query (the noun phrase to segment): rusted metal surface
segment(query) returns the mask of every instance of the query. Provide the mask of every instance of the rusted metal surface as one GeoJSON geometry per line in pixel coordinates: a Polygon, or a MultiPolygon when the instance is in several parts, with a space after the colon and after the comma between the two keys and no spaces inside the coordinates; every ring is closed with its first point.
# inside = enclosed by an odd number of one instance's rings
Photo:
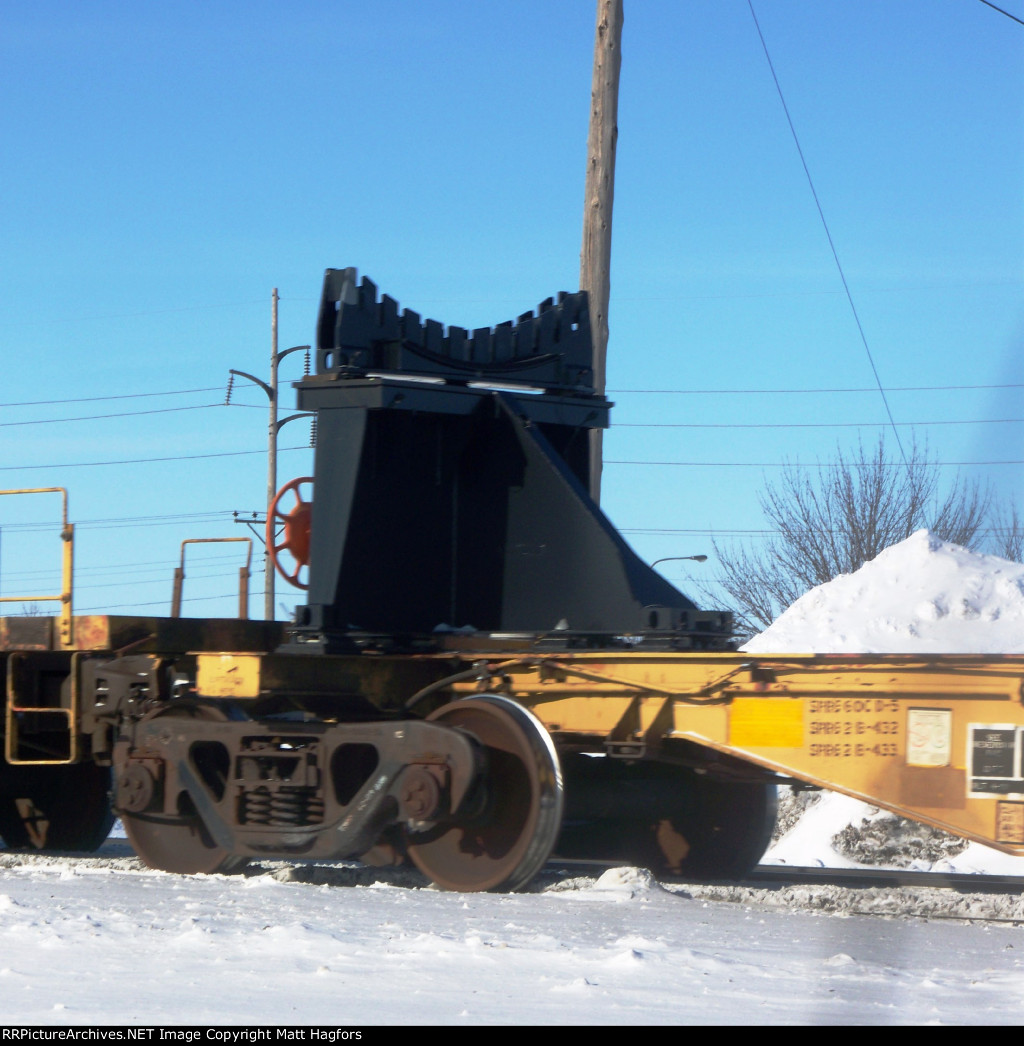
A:
{"type": "Polygon", "coordinates": [[[197,659],[197,692],[207,697],[222,699],[252,699],[260,696],[260,655],[242,654],[198,654],[197,659]]]}
{"type": "Polygon", "coordinates": [[[436,768],[443,782],[438,801],[446,820],[465,808],[479,768],[476,746],[464,733],[421,721],[334,724],[280,721],[269,723],[231,721],[215,706],[185,702],[152,713],[126,729],[115,750],[118,810],[142,858],[174,871],[212,871],[228,856],[355,856],[371,849],[383,831],[396,821],[408,774],[436,768]],[[166,862],[172,848],[177,854],[173,869],[166,862]],[[182,813],[181,795],[188,796],[187,815],[182,813]]]}
{"type": "Polygon", "coordinates": [[[239,570],[239,619],[244,620],[248,618],[249,593],[249,581],[251,574],[252,539],[247,537],[208,538],[188,539],[181,542],[180,565],[174,571],[171,611],[171,618],[180,618],[185,574],[186,546],[191,544],[228,543],[244,542],[247,546],[246,562],[239,570]]]}
{"type": "Polygon", "coordinates": [[[546,862],[561,829],[564,795],[562,776],[557,753],[540,723],[526,710],[511,700],[493,695],[482,695],[440,708],[430,719],[474,737],[483,745],[488,758],[487,791],[482,803],[469,803],[438,824],[437,818],[422,824],[418,818],[407,830],[408,851],[414,863],[437,884],[451,890],[517,889],[527,884],[546,862]]]}
{"type": "Polygon", "coordinates": [[[10,652],[5,659],[4,744],[4,760],[7,766],[56,766],[77,763],[81,757],[80,672],[81,652],[74,652],[66,657],[52,654],[34,656],[30,653],[10,652]]]}
{"type": "Polygon", "coordinates": [[[0,651],[13,650],[25,650],[40,651],[53,649],[53,619],[49,617],[38,617],[0,617],[0,651]]]}
{"type": "Polygon", "coordinates": [[[283,642],[285,626],[280,622],[131,616],[93,614],[75,616],[74,621],[74,642],[70,648],[62,647],[56,629],[57,619],[50,617],[20,617],[0,618],[0,651],[57,650],[136,652],[173,654],[194,651],[248,651],[269,653],[283,642]]]}

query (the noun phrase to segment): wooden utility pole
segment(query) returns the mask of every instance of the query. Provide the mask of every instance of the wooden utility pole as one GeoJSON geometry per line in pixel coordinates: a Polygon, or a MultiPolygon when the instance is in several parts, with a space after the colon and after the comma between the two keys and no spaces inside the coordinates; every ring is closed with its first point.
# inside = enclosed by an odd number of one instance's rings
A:
{"type": "MultiPolygon", "coordinates": [[[[315,416],[313,412],[297,412],[278,421],[278,378],[280,362],[292,353],[302,351],[306,352],[306,367],[304,373],[309,374],[309,345],[296,346],[278,352],[278,290],[274,287],[272,294],[270,384],[256,376],[234,368],[230,369],[230,375],[243,377],[263,390],[269,401],[267,504],[268,534],[273,535],[273,528],[270,522],[270,507],[277,493],[277,455],[278,433],[285,424],[298,418],[315,416]]],[[[267,620],[275,620],[275,569],[268,546],[265,564],[265,588],[264,615],[267,620]]],[[[231,386],[229,383],[228,402],[230,397],[231,386]]],[[[246,519],[236,521],[250,523],[246,519]]]]}
{"type": "MultiPolygon", "coordinates": [[[[278,406],[277,402],[278,380],[277,372],[280,358],[278,352],[278,290],[275,286],[272,291],[271,350],[271,373],[269,398],[270,404],[268,435],[268,462],[267,507],[269,519],[269,509],[277,491],[277,435],[279,427],[277,420],[278,406]]],[[[271,621],[275,619],[275,569],[268,548],[266,552],[265,567],[265,585],[264,618],[271,621]]]]}
{"type": "MultiPolygon", "coordinates": [[[[610,291],[610,262],[615,159],[617,142],[617,108],[621,55],[621,36],[623,21],[623,0],[597,0],[597,13],[589,131],[580,279],[580,287],[589,292],[591,324],[593,339],[593,364],[595,392],[604,395],[608,334],[608,311],[610,291]]],[[[596,502],[600,501],[603,443],[603,429],[592,429],[590,436],[590,494],[596,502]]]]}

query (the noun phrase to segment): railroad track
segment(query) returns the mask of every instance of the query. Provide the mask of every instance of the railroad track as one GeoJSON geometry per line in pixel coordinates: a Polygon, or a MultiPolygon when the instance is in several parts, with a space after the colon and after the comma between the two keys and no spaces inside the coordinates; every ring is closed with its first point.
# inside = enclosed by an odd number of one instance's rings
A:
{"type": "MultiPolygon", "coordinates": [[[[824,914],[980,922],[1010,926],[1024,926],[1024,877],[891,869],[776,866],[760,866],[740,883],[700,882],[665,877],[647,880],[655,892],[659,887],[681,898],[824,914]]],[[[343,887],[384,883],[401,888],[420,889],[428,882],[415,868],[373,868],[349,862],[296,862],[254,861],[240,875],[269,876],[284,882],[343,887]]],[[[91,870],[108,869],[116,874],[155,874],[140,862],[126,839],[112,838],[95,854],[44,854],[18,849],[0,852],[0,875],[4,869],[66,868],[69,860],[91,870]]],[[[614,864],[552,859],[532,884],[529,893],[563,892],[591,889],[614,864]]],[[[636,876],[641,893],[645,888],[645,873],[636,876]]]]}
{"type": "MultiPolygon", "coordinates": [[[[969,893],[1024,895],[1024,876],[952,873],[889,868],[840,868],[816,866],[760,865],[741,881],[729,882],[661,876],[661,883],[672,890],[687,886],[711,889],[776,891],[798,886],[834,887],[854,890],[923,888],[969,893]]],[[[28,849],[0,851],[0,867],[39,865],[70,859],[98,866],[123,866],[137,857],[130,843],[124,838],[111,837],[96,853],[59,853],[43,855],[28,849]]],[[[541,874],[537,885],[542,889],[560,880],[597,878],[610,868],[622,863],[553,858],[541,874]]],[[[247,874],[264,874],[267,870],[294,869],[293,881],[301,881],[309,872],[302,869],[363,868],[350,862],[253,861],[247,874]]],[[[365,877],[379,880],[404,879],[401,869],[366,868],[365,877]]],[[[337,878],[347,881],[352,877],[346,874],[337,878]]]]}
{"type": "Polygon", "coordinates": [[[844,887],[854,889],[870,887],[881,888],[918,888],[945,889],[965,893],[995,893],[1024,894],[1024,876],[972,874],[885,868],[840,868],[765,865],[757,867],[746,879],[745,883],[762,887],[800,884],[844,887]]]}
{"type": "Polygon", "coordinates": [[[1015,876],[929,872],[894,869],[761,866],[739,884],[665,884],[668,889],[699,899],[838,915],[949,921],[994,924],[1010,927],[1024,926],[1024,878],[1015,876]]]}

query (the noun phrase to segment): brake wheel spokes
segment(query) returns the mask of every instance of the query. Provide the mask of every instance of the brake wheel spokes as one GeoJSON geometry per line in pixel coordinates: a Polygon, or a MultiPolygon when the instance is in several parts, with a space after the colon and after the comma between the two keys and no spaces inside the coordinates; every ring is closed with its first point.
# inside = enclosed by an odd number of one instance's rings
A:
{"type": "Polygon", "coordinates": [[[279,490],[268,509],[267,518],[266,547],[272,562],[280,574],[293,585],[301,589],[308,589],[308,581],[299,581],[299,573],[309,562],[312,512],[312,501],[303,499],[300,488],[304,484],[313,484],[313,477],[300,477],[290,481],[279,490]],[[285,512],[282,503],[288,504],[288,493],[294,495],[295,503],[289,511],[285,512]],[[294,564],[289,568],[280,558],[286,552],[294,564]],[[283,541],[277,542],[277,528],[283,526],[283,541]]]}

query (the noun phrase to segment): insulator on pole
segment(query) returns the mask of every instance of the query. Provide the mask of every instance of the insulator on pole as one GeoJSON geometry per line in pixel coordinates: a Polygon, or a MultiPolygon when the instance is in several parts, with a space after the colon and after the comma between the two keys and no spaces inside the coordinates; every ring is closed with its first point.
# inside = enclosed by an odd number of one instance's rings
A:
{"type": "Polygon", "coordinates": [[[225,406],[230,405],[231,397],[233,389],[234,379],[234,374],[230,374],[229,377],[226,390],[225,406]]]}

